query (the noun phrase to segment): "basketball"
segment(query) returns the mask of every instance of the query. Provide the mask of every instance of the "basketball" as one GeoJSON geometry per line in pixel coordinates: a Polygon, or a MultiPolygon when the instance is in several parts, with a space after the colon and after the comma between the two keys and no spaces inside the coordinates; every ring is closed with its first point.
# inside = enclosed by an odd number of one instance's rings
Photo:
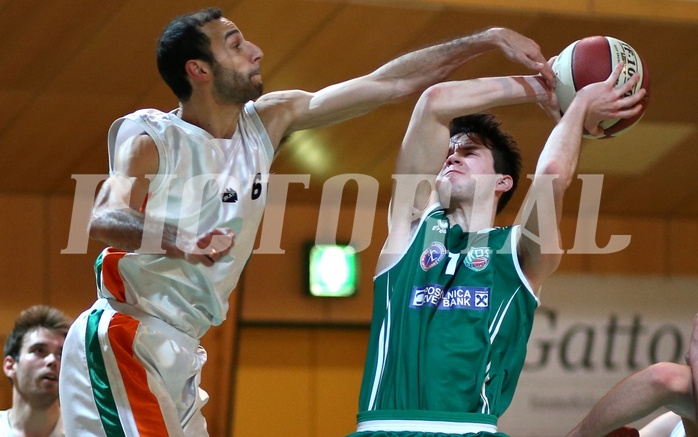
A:
{"type": "Polygon", "coordinates": [[[624,62],[625,66],[615,86],[623,84],[636,74],[640,75],[640,80],[630,93],[634,93],[643,88],[648,92],[642,101],[642,111],[637,115],[627,119],[613,119],[605,120],[600,124],[604,131],[600,137],[584,136],[588,138],[606,138],[613,137],[625,132],[637,123],[645,113],[649,102],[649,72],[645,63],[636,51],[628,44],[618,39],[607,36],[592,36],[575,41],[564,49],[554,61],[552,68],[556,76],[556,92],[562,114],[566,111],[578,90],[589,84],[606,80],[618,63],[624,62]]]}

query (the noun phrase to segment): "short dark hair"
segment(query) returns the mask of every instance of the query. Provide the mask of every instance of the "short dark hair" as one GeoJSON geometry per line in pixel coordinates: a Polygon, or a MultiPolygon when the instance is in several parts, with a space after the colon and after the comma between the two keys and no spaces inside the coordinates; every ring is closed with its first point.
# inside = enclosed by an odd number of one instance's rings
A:
{"type": "Polygon", "coordinates": [[[165,82],[171,89],[180,101],[185,102],[191,97],[192,87],[187,78],[185,67],[187,61],[194,59],[202,60],[211,64],[215,62],[210,46],[210,38],[200,29],[207,23],[222,17],[222,11],[218,8],[206,8],[194,13],[182,15],[172,20],[163,31],[157,43],[157,64],[159,73],[165,82]]]}
{"type": "Polygon", "coordinates": [[[19,316],[15,319],[14,327],[8,336],[4,348],[4,357],[11,356],[14,360],[18,360],[25,336],[27,333],[39,328],[45,328],[55,333],[65,336],[70,328],[71,321],[64,313],[57,309],[44,305],[35,305],[21,312],[19,316]]]}
{"type": "Polygon", "coordinates": [[[464,132],[473,141],[485,146],[491,150],[494,160],[494,169],[498,174],[509,175],[513,181],[512,188],[501,195],[497,207],[497,213],[502,211],[513,195],[518,185],[521,169],[521,156],[517,143],[510,134],[501,129],[501,124],[494,115],[485,113],[462,116],[454,119],[450,123],[450,137],[464,132]]]}

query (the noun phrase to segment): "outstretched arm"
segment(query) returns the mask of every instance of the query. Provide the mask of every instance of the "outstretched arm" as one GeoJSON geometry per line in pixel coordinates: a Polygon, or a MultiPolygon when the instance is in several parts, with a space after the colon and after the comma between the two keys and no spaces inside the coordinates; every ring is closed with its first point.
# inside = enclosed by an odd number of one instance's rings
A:
{"type": "MultiPolygon", "coordinates": [[[[672,411],[641,430],[641,437],[659,435],[669,436],[669,434],[656,434],[661,425],[670,421],[675,426],[678,421],[677,416],[682,416],[687,437],[696,435],[695,421],[686,419],[693,416],[696,411],[695,371],[688,365],[664,362],[652,365],[622,380],[597,402],[586,417],[569,433],[567,437],[601,437],[618,428],[647,416],[661,407],[665,407],[672,411]]],[[[698,352],[698,314],[695,320],[689,349],[688,360],[690,365],[692,353],[698,352]]]]}
{"type": "Polygon", "coordinates": [[[601,437],[615,429],[643,418],[652,413],[661,407],[666,407],[678,415],[692,414],[693,407],[691,384],[691,375],[688,366],[672,363],[657,363],[628,377],[620,382],[598,401],[587,415],[567,437],[601,437]]]}
{"type": "Polygon", "coordinates": [[[330,86],[314,93],[299,91],[284,91],[269,93],[258,99],[255,105],[274,143],[283,136],[294,131],[333,124],[364,114],[383,104],[396,102],[411,94],[422,91],[429,86],[444,80],[458,67],[488,51],[500,49],[506,57],[542,74],[549,84],[554,83],[554,74],[534,41],[509,29],[493,28],[484,31],[406,54],[389,62],[368,75],[330,86]]]}
{"type": "Polygon", "coordinates": [[[562,252],[559,248],[559,235],[557,230],[561,218],[563,197],[576,171],[584,129],[595,135],[600,133],[599,122],[611,118],[625,118],[635,116],[641,109],[640,102],[646,92],[642,90],[630,96],[625,96],[638,81],[640,75],[634,75],[628,82],[616,89],[614,86],[624,66],[620,63],[606,81],[592,84],[578,91],[572,103],[547,140],[538,161],[532,185],[523,208],[524,214],[529,211],[528,217],[524,217],[522,237],[519,242],[518,251],[524,273],[535,290],[559,265],[562,252]]]}

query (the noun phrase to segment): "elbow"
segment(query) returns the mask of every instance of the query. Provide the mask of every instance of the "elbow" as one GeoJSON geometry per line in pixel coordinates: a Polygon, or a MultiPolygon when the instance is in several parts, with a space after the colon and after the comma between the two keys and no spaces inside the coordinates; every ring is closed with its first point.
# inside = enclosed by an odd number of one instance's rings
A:
{"type": "Polygon", "coordinates": [[[551,177],[559,183],[563,183],[565,188],[570,185],[574,173],[572,169],[557,160],[552,160],[539,166],[536,173],[539,175],[544,175],[551,177]]]}
{"type": "MultiPolygon", "coordinates": [[[[442,84],[437,84],[426,89],[421,95],[416,105],[416,109],[425,114],[430,114],[439,119],[443,118],[442,113],[445,106],[446,93],[442,84]]],[[[446,121],[450,121],[450,119],[446,121]]]]}
{"type": "Polygon", "coordinates": [[[537,173],[541,174],[550,175],[560,175],[564,171],[563,167],[560,163],[555,160],[551,160],[547,162],[542,163],[538,166],[537,173]]]}
{"type": "Polygon", "coordinates": [[[93,240],[102,241],[102,237],[104,229],[102,220],[97,216],[93,213],[88,225],[88,234],[89,238],[93,240]]]}
{"type": "Polygon", "coordinates": [[[433,106],[438,106],[440,102],[444,99],[445,91],[445,85],[440,83],[429,87],[423,92],[420,98],[420,101],[424,101],[426,105],[433,106]]]}
{"type": "Polygon", "coordinates": [[[113,215],[108,210],[97,207],[92,212],[88,226],[88,235],[90,239],[102,242],[107,244],[107,236],[109,231],[110,225],[113,221],[112,219],[113,215]]]}
{"type": "Polygon", "coordinates": [[[423,93],[427,90],[431,89],[435,87],[437,88],[447,79],[453,68],[432,66],[429,70],[422,70],[410,76],[399,79],[392,84],[395,99],[401,99],[419,93],[423,93]]]}

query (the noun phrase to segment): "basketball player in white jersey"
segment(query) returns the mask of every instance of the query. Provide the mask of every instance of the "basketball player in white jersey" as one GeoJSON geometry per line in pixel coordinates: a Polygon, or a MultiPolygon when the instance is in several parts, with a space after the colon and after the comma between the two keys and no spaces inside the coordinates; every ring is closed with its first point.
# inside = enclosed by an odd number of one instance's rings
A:
{"type": "Polygon", "coordinates": [[[225,320],[229,297],[250,254],[265,204],[267,179],[271,163],[282,138],[295,131],[337,123],[365,113],[385,103],[395,102],[446,78],[454,69],[487,51],[501,49],[506,57],[542,74],[551,85],[555,77],[535,42],[507,29],[495,28],[411,53],[395,59],[370,74],[313,92],[294,90],[263,94],[260,67],[263,52],[217,9],[212,8],[177,18],[167,26],[158,43],[158,69],[179,100],[179,107],[168,114],[155,110],[141,110],[114,121],[109,133],[110,176],[99,193],[91,222],[90,236],[110,246],[97,259],[98,301],[75,322],[66,342],[60,386],[66,434],[72,436],[186,436],[207,436],[206,425],[200,410],[207,396],[199,387],[200,372],[207,356],[198,342],[207,330],[225,320]]]}

